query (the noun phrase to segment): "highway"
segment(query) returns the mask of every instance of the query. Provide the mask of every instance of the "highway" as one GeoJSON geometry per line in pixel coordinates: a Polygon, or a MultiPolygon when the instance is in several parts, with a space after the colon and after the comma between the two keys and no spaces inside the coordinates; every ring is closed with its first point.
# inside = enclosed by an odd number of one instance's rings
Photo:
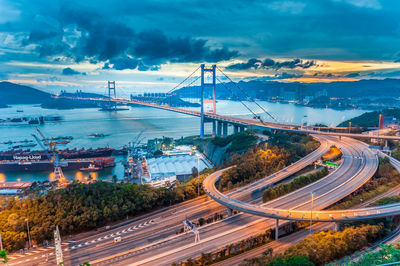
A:
{"type": "MultiPolygon", "coordinates": [[[[310,220],[311,216],[314,221],[347,221],[373,219],[395,215],[400,213],[400,203],[392,204],[375,207],[363,208],[347,210],[327,211],[323,211],[315,210],[311,212],[311,200],[304,201],[305,196],[310,198],[310,193],[315,191],[314,206],[317,209],[323,209],[331,204],[329,198],[334,197],[338,194],[347,195],[359,187],[369,179],[376,171],[378,164],[376,156],[373,152],[366,148],[364,144],[359,144],[355,142],[353,147],[357,147],[362,154],[353,155],[357,160],[351,164],[359,165],[354,169],[359,169],[349,180],[346,173],[341,173],[339,177],[336,181],[338,190],[329,190],[327,184],[326,178],[320,180],[308,186],[294,192],[286,195],[274,201],[261,205],[248,204],[229,197],[218,191],[215,186],[215,182],[220,178],[216,175],[209,175],[203,183],[206,193],[213,199],[229,208],[256,215],[265,217],[289,220],[310,220]],[[298,203],[301,199],[303,202],[298,204],[293,207],[289,207],[294,201],[298,203]],[[340,177],[346,176],[345,180],[340,177]]],[[[398,160],[391,158],[393,164],[398,167],[398,160]]],[[[343,165],[349,164],[349,161],[345,155],[343,165]]]]}
{"type": "MultiPolygon", "coordinates": [[[[107,257],[101,260],[91,261],[96,265],[103,265],[107,264],[124,265],[130,264],[135,265],[169,265],[174,262],[178,262],[186,259],[189,257],[197,257],[203,252],[210,252],[216,249],[256,234],[274,226],[276,221],[272,219],[260,218],[252,215],[244,214],[239,214],[232,217],[205,227],[199,228],[201,240],[198,244],[193,243],[194,236],[187,238],[179,236],[164,246],[153,245],[145,250],[132,249],[131,251],[107,257]]],[[[315,204],[315,210],[331,204],[339,200],[355,189],[368,181],[369,177],[364,174],[360,174],[362,168],[368,168],[369,171],[374,172],[377,166],[377,157],[373,154],[363,153],[360,149],[365,146],[354,140],[347,139],[343,140],[336,140],[336,145],[341,148],[344,155],[344,161],[336,171],[321,180],[315,189],[318,193],[319,198],[315,204]],[[336,186],[344,183],[350,188],[340,189],[335,194],[336,186]]],[[[293,192],[291,196],[299,199],[297,200],[289,200],[283,204],[285,208],[295,208],[303,203],[308,201],[309,195],[305,195],[308,191],[293,192]]],[[[215,173],[209,176],[220,176],[225,169],[215,173]]]]}
{"type": "MultiPolygon", "coordinates": [[[[192,220],[196,220],[201,217],[208,217],[218,213],[226,213],[226,209],[222,206],[214,201],[203,198],[192,200],[142,216],[128,223],[114,226],[109,230],[105,230],[105,228],[87,233],[83,233],[63,241],[63,247],[66,264],[70,263],[75,264],[97,259],[132,249],[132,247],[142,247],[168,238],[175,235],[183,226],[182,222],[186,217],[192,220]],[[113,238],[117,236],[122,236],[122,241],[118,243],[112,243],[113,238]]],[[[295,163],[269,176],[247,185],[229,193],[228,195],[244,201],[253,201],[257,202],[255,195],[252,191],[258,191],[265,186],[269,186],[286,178],[302,169],[315,161],[328,151],[333,143],[329,138],[315,136],[321,143],[320,147],[316,150],[295,163]]],[[[34,265],[38,263],[45,265],[46,256],[49,260],[48,266],[54,261],[54,247],[31,251],[24,255],[11,256],[9,265],[34,265]]],[[[193,241],[194,237],[190,233],[183,236],[188,238],[189,243],[193,241]]],[[[228,224],[231,220],[233,229],[237,223],[236,218],[224,222],[228,224]]],[[[254,232],[258,232],[256,227],[254,232]]]]}
{"type": "MultiPolygon", "coordinates": [[[[187,217],[192,220],[216,213],[225,212],[224,208],[212,200],[207,201],[203,198],[180,204],[173,208],[167,208],[154,214],[145,217],[127,225],[118,226],[114,229],[87,237],[75,238],[77,242],[63,244],[66,265],[75,265],[89,260],[92,265],[103,265],[107,264],[120,265],[134,264],[139,265],[169,265],[173,262],[185,260],[189,257],[196,257],[203,252],[210,252],[218,248],[259,233],[275,225],[275,220],[263,218],[242,213],[215,223],[199,228],[201,239],[200,243],[194,244],[194,237],[191,232],[176,235],[176,231],[182,228],[182,221],[187,217]],[[113,235],[122,235],[122,241],[118,243],[112,243],[113,235]],[[127,231],[133,227],[137,228],[133,231],[127,231]],[[92,240],[101,240],[92,244],[92,240]]],[[[357,173],[362,171],[367,162],[369,153],[361,151],[366,147],[358,141],[344,138],[340,140],[330,137],[316,136],[321,142],[320,148],[298,162],[279,172],[265,178],[261,181],[253,183],[228,194],[229,197],[239,202],[261,202],[252,197],[251,191],[273,184],[297,172],[323,155],[333,143],[342,150],[344,156],[343,162],[335,172],[320,180],[315,189],[316,193],[315,210],[337,201],[367,181],[369,177],[357,173]],[[333,193],[337,186],[342,185],[348,189],[333,193]]],[[[44,260],[48,250],[9,260],[11,265],[45,265],[44,260]]],[[[281,208],[307,208],[303,206],[297,206],[306,203],[309,198],[308,189],[293,192],[294,200],[284,200],[283,206],[275,206],[281,208]]],[[[374,164],[369,163],[367,168],[373,173],[374,164]]],[[[54,253],[49,258],[49,266],[54,260],[54,253]]],[[[225,169],[211,175],[212,176],[219,176],[225,169]]],[[[377,159],[372,154],[372,161],[377,159]]]]}

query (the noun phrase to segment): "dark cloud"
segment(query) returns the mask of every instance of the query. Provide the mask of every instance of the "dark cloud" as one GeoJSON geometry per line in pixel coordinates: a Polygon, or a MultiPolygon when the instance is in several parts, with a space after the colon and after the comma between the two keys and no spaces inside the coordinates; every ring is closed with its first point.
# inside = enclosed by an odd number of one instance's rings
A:
{"type": "Polygon", "coordinates": [[[315,66],[315,61],[312,60],[306,61],[299,59],[294,59],[289,61],[285,61],[279,62],[281,61],[275,61],[275,64],[271,66],[270,67],[270,68],[279,69],[283,68],[290,69],[299,68],[306,69],[312,66],[315,66]]]}
{"type": "Polygon", "coordinates": [[[283,69],[293,69],[297,68],[306,69],[312,66],[316,66],[315,61],[311,60],[306,60],[296,59],[285,61],[276,61],[272,59],[268,58],[262,61],[263,60],[253,58],[244,63],[233,64],[227,67],[227,69],[234,70],[243,70],[263,68],[268,69],[276,69],[274,70],[283,69]]]}
{"type": "Polygon", "coordinates": [[[354,72],[355,73],[350,73],[346,75],[346,77],[351,78],[352,78],[360,76],[360,73],[354,72]]]}
{"type": "Polygon", "coordinates": [[[218,62],[236,57],[239,53],[224,47],[220,48],[212,48],[207,45],[207,40],[188,37],[179,37],[168,36],[160,30],[144,30],[137,32],[125,24],[104,18],[97,13],[71,9],[66,7],[62,12],[59,18],[61,27],[68,27],[69,31],[60,31],[32,30],[25,44],[33,44],[37,46],[38,53],[41,57],[52,56],[63,56],[71,59],[76,62],[87,60],[91,62],[104,62],[110,64],[104,65],[103,69],[113,68],[117,70],[130,69],[137,69],[141,71],[152,70],[158,70],[160,65],[169,62],[175,63],[190,62],[218,62]]]}
{"type": "Polygon", "coordinates": [[[233,70],[246,70],[254,68],[255,69],[259,68],[262,64],[262,61],[258,59],[253,58],[244,63],[240,63],[234,64],[231,65],[226,67],[226,69],[233,70]]]}
{"type": "Polygon", "coordinates": [[[85,75],[87,73],[82,73],[71,68],[67,67],[68,68],[64,68],[62,72],[63,75],[79,75],[81,74],[85,75]]]}
{"type": "Polygon", "coordinates": [[[29,38],[29,42],[36,42],[44,40],[53,38],[57,36],[58,34],[58,32],[54,31],[34,30],[30,32],[29,38]]]}
{"type": "Polygon", "coordinates": [[[277,74],[275,75],[275,79],[283,79],[298,78],[302,77],[303,75],[291,73],[283,72],[281,74],[277,74]]]}
{"type": "MultiPolygon", "coordinates": [[[[139,61],[135,59],[127,58],[118,58],[112,59],[110,60],[110,64],[113,65],[112,68],[117,70],[132,69],[136,69],[138,65],[139,61]]],[[[107,69],[111,68],[107,62],[103,68],[103,69],[107,69]]]]}

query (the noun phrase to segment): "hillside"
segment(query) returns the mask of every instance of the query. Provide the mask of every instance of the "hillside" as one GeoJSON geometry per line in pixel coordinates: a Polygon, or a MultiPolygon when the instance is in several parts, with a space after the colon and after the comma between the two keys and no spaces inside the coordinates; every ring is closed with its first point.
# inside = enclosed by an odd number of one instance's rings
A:
{"type": "Polygon", "coordinates": [[[51,99],[51,95],[48,93],[26,86],[12,83],[8,82],[0,82],[0,105],[21,104],[40,104],[51,99]]]}
{"type": "Polygon", "coordinates": [[[388,116],[392,116],[399,120],[400,120],[400,109],[398,108],[395,108],[391,109],[386,109],[379,111],[368,112],[363,114],[359,116],[343,122],[337,126],[341,127],[344,126],[344,127],[348,126],[350,121],[352,124],[352,126],[367,127],[377,127],[379,122],[379,114],[384,114],[388,116]]]}
{"type": "MultiPolygon", "coordinates": [[[[255,80],[238,82],[239,87],[245,91],[249,95],[254,98],[261,99],[266,99],[273,97],[280,96],[282,91],[299,91],[303,96],[310,95],[314,95],[318,90],[327,89],[328,97],[343,98],[349,97],[356,98],[385,97],[399,97],[400,93],[400,79],[385,79],[383,80],[371,79],[369,80],[365,80],[346,82],[341,81],[326,83],[309,83],[289,82],[269,81],[255,80]]],[[[233,84],[228,82],[229,83],[223,83],[237,96],[233,97],[222,84],[217,84],[216,89],[216,93],[217,99],[235,98],[246,99],[245,95],[233,84]]],[[[200,86],[196,86],[188,88],[184,87],[178,91],[178,94],[184,97],[194,95],[193,89],[194,90],[200,91],[200,86]]]]}
{"type": "MultiPolygon", "coordinates": [[[[63,109],[86,108],[90,107],[97,108],[99,107],[96,103],[89,101],[78,101],[66,99],[58,99],[52,98],[52,95],[48,93],[28,86],[20,85],[8,82],[0,82],[0,108],[4,108],[8,106],[14,104],[41,104],[42,108],[55,109],[63,109]]],[[[97,96],[97,94],[87,94],[80,92],[80,97],[92,97],[93,95],[97,96]]],[[[69,96],[78,95],[75,93],[68,93],[64,92],[65,96],[69,96]]]]}

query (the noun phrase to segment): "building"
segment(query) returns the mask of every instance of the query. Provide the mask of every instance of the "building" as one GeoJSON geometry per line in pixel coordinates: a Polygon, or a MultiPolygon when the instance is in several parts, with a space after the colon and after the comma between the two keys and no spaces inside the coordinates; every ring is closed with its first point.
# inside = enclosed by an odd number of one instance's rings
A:
{"type": "Polygon", "coordinates": [[[148,176],[144,177],[148,183],[164,183],[168,182],[173,183],[176,179],[180,182],[185,181],[188,177],[192,175],[193,169],[199,167],[200,171],[212,167],[210,163],[199,153],[195,154],[185,153],[181,152],[177,152],[176,154],[171,153],[170,155],[159,156],[155,157],[146,158],[146,163],[148,171],[148,176]]]}
{"type": "Polygon", "coordinates": [[[324,87],[324,89],[316,91],[315,96],[315,98],[324,97],[324,96],[327,97],[328,95],[327,91],[324,87]]]}

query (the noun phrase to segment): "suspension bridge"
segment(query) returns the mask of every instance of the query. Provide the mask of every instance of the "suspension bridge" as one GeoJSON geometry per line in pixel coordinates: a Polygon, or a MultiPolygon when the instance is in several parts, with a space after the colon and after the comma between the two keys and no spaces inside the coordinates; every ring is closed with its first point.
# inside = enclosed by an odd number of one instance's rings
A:
{"type": "Polygon", "coordinates": [[[176,86],[166,93],[155,93],[131,94],[129,98],[125,98],[117,97],[115,83],[115,81],[108,81],[108,95],[100,98],[62,97],[77,100],[88,100],[102,103],[108,111],[117,110],[117,105],[138,105],[161,109],[193,116],[200,117],[200,137],[204,139],[205,133],[205,123],[212,123],[212,136],[228,136],[229,128],[233,128],[232,133],[236,133],[244,131],[250,128],[257,129],[275,131],[286,131],[307,134],[315,134],[368,139],[400,140],[400,136],[380,136],[364,134],[351,133],[351,127],[328,127],[310,126],[282,123],[235,82],[221,69],[215,65],[206,68],[205,64],[201,64],[198,68],[185,78],[176,86]],[[218,82],[219,95],[223,94],[227,96],[226,98],[240,102],[248,111],[252,118],[246,118],[217,113],[217,104],[216,94],[217,82],[218,82]],[[199,84],[195,83],[200,80],[199,84]]]}

